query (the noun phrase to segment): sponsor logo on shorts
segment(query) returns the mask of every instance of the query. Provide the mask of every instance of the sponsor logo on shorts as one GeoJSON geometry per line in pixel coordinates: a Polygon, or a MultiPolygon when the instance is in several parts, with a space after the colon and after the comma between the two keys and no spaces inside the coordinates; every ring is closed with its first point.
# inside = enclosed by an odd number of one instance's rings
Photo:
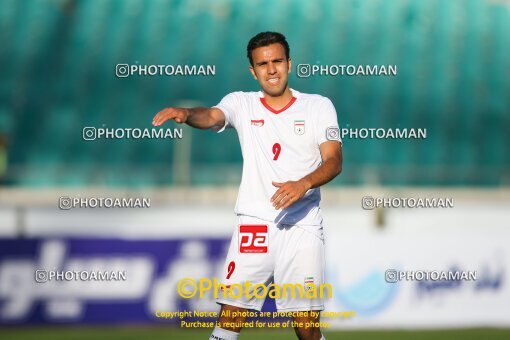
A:
{"type": "Polygon", "coordinates": [[[267,225],[240,225],[239,230],[239,253],[267,253],[268,249],[268,229],[267,225]]]}

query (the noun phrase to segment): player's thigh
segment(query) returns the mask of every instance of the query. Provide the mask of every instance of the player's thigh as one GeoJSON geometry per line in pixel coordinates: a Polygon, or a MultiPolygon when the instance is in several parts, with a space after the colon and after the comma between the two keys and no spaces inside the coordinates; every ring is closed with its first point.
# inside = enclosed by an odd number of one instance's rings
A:
{"type": "Polygon", "coordinates": [[[285,311],[322,310],[324,306],[323,293],[325,270],[325,245],[322,227],[318,226],[313,227],[300,227],[294,226],[285,232],[284,236],[279,238],[280,246],[281,250],[276,257],[275,282],[286,290],[286,294],[276,300],[276,304],[279,310],[285,311]]]}
{"type": "Polygon", "coordinates": [[[233,233],[231,241],[224,265],[221,272],[220,282],[226,285],[237,283],[242,283],[248,281],[253,284],[262,283],[266,282],[273,273],[274,269],[274,256],[268,251],[268,247],[264,248],[260,251],[248,251],[243,248],[243,244],[247,244],[247,239],[241,239],[242,233],[239,228],[249,226],[245,224],[243,225],[238,225],[233,233]]]}
{"type": "MultiPolygon", "coordinates": [[[[268,250],[262,247],[251,252],[252,248],[245,250],[248,238],[242,240],[243,234],[240,226],[251,226],[245,223],[239,224],[233,234],[226,260],[221,272],[220,282],[227,288],[219,292],[218,297],[218,302],[224,304],[251,309],[261,310],[264,301],[259,294],[263,285],[267,285],[271,280],[274,270],[274,258],[268,250]]],[[[259,226],[262,224],[252,224],[259,226]]]]}

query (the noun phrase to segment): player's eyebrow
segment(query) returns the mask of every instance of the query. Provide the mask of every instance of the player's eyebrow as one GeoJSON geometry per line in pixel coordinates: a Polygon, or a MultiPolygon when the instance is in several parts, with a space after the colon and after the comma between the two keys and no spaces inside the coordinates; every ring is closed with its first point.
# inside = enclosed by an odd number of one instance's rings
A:
{"type": "MultiPolygon", "coordinates": [[[[263,61],[255,64],[258,66],[262,66],[267,64],[269,62],[267,61],[263,61]]],[[[286,59],[284,58],[278,58],[276,59],[271,60],[274,62],[280,62],[286,59]]]]}

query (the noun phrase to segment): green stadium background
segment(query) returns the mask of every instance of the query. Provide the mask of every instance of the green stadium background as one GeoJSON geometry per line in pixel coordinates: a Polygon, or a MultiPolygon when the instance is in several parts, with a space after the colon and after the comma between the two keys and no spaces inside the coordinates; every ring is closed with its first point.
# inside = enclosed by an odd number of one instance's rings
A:
{"type": "MultiPolygon", "coordinates": [[[[250,37],[261,31],[280,31],[287,37],[294,66],[289,80],[292,89],[329,96],[336,108],[341,128],[427,128],[427,139],[358,139],[346,137],[343,142],[344,172],[327,186],[330,209],[365,190],[409,192],[459,192],[476,204],[509,204],[510,169],[510,2],[506,0],[320,0],[316,1],[282,0],[209,0],[1,0],[0,5],[0,210],[0,227],[12,209],[22,221],[10,237],[17,240],[29,235],[23,227],[25,212],[40,207],[56,209],[55,193],[62,189],[77,192],[157,192],[182,194],[192,211],[194,199],[209,207],[221,201],[223,210],[232,211],[231,196],[241,180],[242,156],[235,132],[216,134],[170,123],[164,127],[184,127],[183,140],[133,139],[86,141],[82,138],[83,127],[130,128],[151,128],[152,117],[163,108],[173,106],[213,106],[231,91],[257,91],[259,86],[249,73],[245,47],[250,37]],[[117,63],[153,65],[216,65],[215,76],[131,76],[121,79],[114,74],[117,63]],[[295,74],[297,64],[326,65],[397,65],[397,76],[313,76],[302,79],[295,74]]],[[[140,339],[199,339],[208,337],[210,330],[181,330],[171,327],[84,327],[28,327],[21,325],[0,329],[1,339],[140,339]]],[[[507,339],[508,329],[327,331],[327,339],[507,339]]],[[[293,339],[292,332],[269,332],[248,329],[241,339],[293,339]]],[[[487,215],[487,225],[509,226],[505,215],[487,215]]],[[[378,210],[373,229],[383,227],[388,216],[378,210]]],[[[178,198],[163,197],[163,207],[171,209],[178,198]]]]}
{"type": "Polygon", "coordinates": [[[235,133],[219,135],[189,129],[184,133],[191,137],[189,163],[190,175],[180,176],[174,172],[175,144],[144,140],[86,144],[80,137],[83,126],[130,127],[150,127],[152,116],[162,108],[190,102],[200,105],[214,105],[228,92],[258,90],[258,85],[249,74],[245,49],[249,38],[260,31],[273,30],[285,33],[290,43],[294,64],[398,65],[397,77],[329,76],[297,78],[295,68],[290,78],[291,86],[303,92],[318,93],[330,97],[336,106],[341,127],[360,128],[427,128],[427,141],[353,139],[345,141],[345,171],[334,185],[358,185],[370,182],[386,185],[449,185],[492,186],[509,185],[510,154],[507,150],[510,136],[510,46],[509,42],[510,18],[508,2],[472,0],[435,1],[147,1],[21,1],[7,0],[0,3],[1,45],[0,49],[1,81],[0,132],[7,147],[8,165],[4,180],[7,185],[26,186],[78,185],[151,186],[182,184],[238,184],[241,156],[235,133]],[[216,64],[216,76],[148,76],[114,77],[116,63],[141,64],[216,64]]]}

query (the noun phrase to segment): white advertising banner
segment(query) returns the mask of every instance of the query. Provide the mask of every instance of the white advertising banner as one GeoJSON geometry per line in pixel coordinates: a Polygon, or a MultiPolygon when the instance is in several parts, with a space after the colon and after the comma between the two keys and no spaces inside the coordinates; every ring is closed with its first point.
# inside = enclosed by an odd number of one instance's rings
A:
{"type": "Polygon", "coordinates": [[[492,234],[479,230],[463,231],[460,227],[454,233],[451,228],[440,236],[421,233],[401,235],[385,231],[366,233],[344,233],[329,229],[327,236],[327,282],[333,286],[333,297],[327,303],[327,311],[354,311],[356,316],[348,319],[324,318],[334,328],[392,328],[490,326],[510,326],[510,291],[508,270],[510,229],[506,235],[492,234]]]}

